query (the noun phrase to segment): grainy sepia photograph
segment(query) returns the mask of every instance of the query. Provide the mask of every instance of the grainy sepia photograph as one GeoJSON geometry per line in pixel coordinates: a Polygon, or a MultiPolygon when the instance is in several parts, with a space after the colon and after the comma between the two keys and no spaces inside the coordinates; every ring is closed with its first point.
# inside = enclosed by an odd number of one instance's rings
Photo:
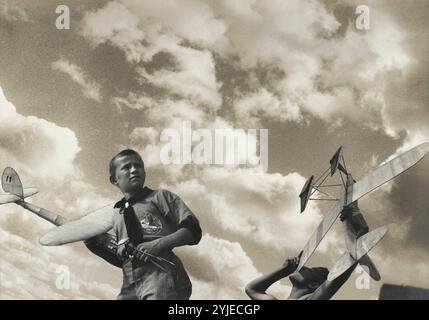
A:
{"type": "MultiPolygon", "coordinates": [[[[429,299],[429,132],[429,1],[369,0],[77,0],[0,0],[0,300],[338,300],[429,299]]],[[[177,304],[170,314],[186,313],[177,304]]]]}

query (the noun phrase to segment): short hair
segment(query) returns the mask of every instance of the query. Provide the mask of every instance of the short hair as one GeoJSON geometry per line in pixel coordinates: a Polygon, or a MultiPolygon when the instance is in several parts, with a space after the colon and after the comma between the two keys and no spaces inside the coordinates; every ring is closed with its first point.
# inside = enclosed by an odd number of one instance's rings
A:
{"type": "Polygon", "coordinates": [[[296,272],[290,276],[290,279],[293,285],[297,287],[304,287],[308,288],[310,284],[314,283],[318,283],[320,285],[327,280],[328,275],[330,271],[326,268],[322,267],[318,267],[308,268],[304,266],[301,270],[296,272]],[[295,277],[294,274],[295,274],[298,273],[303,277],[295,277]],[[302,271],[306,272],[306,274],[305,275],[302,271]]]}
{"type": "Polygon", "coordinates": [[[114,177],[116,168],[114,162],[116,159],[120,157],[134,155],[139,157],[142,161],[143,163],[143,160],[140,154],[134,150],[130,149],[125,149],[121,151],[112,158],[109,164],[109,169],[110,177],[114,177]]]}

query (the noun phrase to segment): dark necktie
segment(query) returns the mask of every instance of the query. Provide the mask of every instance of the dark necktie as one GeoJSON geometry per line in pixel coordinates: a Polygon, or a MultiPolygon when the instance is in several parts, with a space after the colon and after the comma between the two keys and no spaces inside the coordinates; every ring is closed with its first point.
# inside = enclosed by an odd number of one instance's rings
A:
{"type": "Polygon", "coordinates": [[[126,230],[131,243],[136,246],[144,241],[144,231],[140,222],[134,210],[132,205],[143,200],[154,191],[146,187],[126,201],[125,198],[118,202],[114,207],[120,207],[123,213],[126,230]]]}

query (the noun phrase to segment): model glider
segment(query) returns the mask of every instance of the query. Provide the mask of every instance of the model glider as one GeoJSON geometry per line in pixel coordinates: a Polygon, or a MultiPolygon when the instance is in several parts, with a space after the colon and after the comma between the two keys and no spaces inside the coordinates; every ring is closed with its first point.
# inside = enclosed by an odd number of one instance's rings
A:
{"type": "Polygon", "coordinates": [[[65,218],[48,210],[26,202],[24,199],[33,195],[39,191],[35,188],[23,188],[21,181],[16,171],[12,167],[7,167],[2,174],[2,187],[5,193],[0,194],[0,205],[4,204],[13,203],[19,205],[56,226],[62,226],[71,224],[62,235],[57,235],[56,227],[53,232],[48,234],[45,241],[41,241],[41,244],[60,244],[83,240],[93,239],[92,246],[86,245],[90,250],[110,263],[120,267],[118,263],[112,263],[113,259],[116,255],[117,246],[116,237],[111,228],[111,218],[113,214],[113,208],[104,207],[82,218],[87,224],[81,226],[81,222],[77,223],[73,221],[69,221],[65,218]],[[97,217],[100,219],[95,224],[94,220],[97,217]],[[80,226],[81,227],[77,232],[76,228],[80,226]],[[50,240],[54,238],[52,242],[50,240]]]}
{"type": "MultiPolygon", "coordinates": [[[[70,221],[63,217],[50,211],[24,201],[24,199],[39,192],[34,188],[23,188],[21,181],[17,173],[13,168],[7,167],[4,171],[2,177],[2,185],[3,189],[6,193],[0,195],[0,204],[14,203],[22,207],[55,225],[56,227],[43,236],[39,241],[42,245],[55,246],[80,241],[84,241],[89,250],[113,265],[121,268],[121,263],[116,256],[118,244],[117,240],[112,228],[112,220],[115,210],[112,205],[108,205],[92,212],[76,220],[70,221]]],[[[158,257],[145,252],[139,253],[150,257],[150,261],[164,271],[164,268],[157,262],[173,263],[161,257],[158,257]]],[[[131,247],[129,249],[134,255],[140,252],[136,249],[131,247]]],[[[149,240],[153,240],[153,235],[149,240]]]]}

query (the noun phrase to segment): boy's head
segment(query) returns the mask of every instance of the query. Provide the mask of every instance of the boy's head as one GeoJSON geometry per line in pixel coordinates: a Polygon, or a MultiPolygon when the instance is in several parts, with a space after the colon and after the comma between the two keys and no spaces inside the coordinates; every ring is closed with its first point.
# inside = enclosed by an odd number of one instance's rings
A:
{"type": "Polygon", "coordinates": [[[144,186],[145,178],[146,176],[144,168],[144,163],[140,155],[136,151],[129,149],[125,149],[120,152],[112,158],[109,165],[110,177],[110,182],[115,185],[125,194],[133,194],[144,186]]]}
{"type": "Polygon", "coordinates": [[[290,275],[290,280],[294,287],[301,289],[307,289],[312,292],[318,288],[322,283],[326,281],[329,273],[329,269],[322,267],[308,268],[304,266],[298,271],[290,275]]]}

